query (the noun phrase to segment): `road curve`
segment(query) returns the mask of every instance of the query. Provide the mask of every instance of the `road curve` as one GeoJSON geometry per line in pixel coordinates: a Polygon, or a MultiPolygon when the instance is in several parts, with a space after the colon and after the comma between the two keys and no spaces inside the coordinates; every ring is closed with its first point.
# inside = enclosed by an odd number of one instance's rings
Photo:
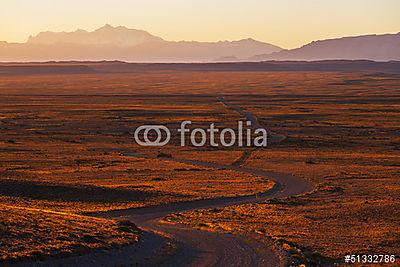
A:
{"type": "MultiPolygon", "coordinates": [[[[224,197],[220,198],[168,204],[164,205],[135,209],[105,212],[100,215],[115,218],[127,218],[135,223],[141,228],[168,236],[180,244],[180,248],[177,253],[169,256],[163,261],[161,265],[170,266],[275,266],[288,264],[270,239],[263,242],[256,240],[246,240],[241,236],[197,230],[184,225],[163,223],[161,220],[166,216],[173,213],[189,211],[194,209],[217,208],[241,204],[252,203],[273,198],[283,198],[302,194],[311,190],[312,186],[310,182],[292,175],[240,166],[249,158],[251,152],[244,152],[243,158],[231,165],[227,165],[186,159],[164,158],[164,160],[190,164],[197,166],[219,169],[231,170],[241,173],[246,173],[262,177],[275,182],[275,186],[270,190],[256,195],[233,197],[224,197]]],[[[226,107],[235,111],[252,123],[252,127],[257,128],[261,127],[256,117],[250,112],[245,111],[221,97],[217,99],[226,107]]],[[[271,134],[268,142],[282,142],[286,136],[271,134]]],[[[144,157],[133,152],[123,154],[127,156],[144,157]]]]}
{"type": "MultiPolygon", "coordinates": [[[[282,198],[302,194],[311,190],[312,186],[308,181],[291,175],[245,167],[182,159],[165,158],[165,160],[218,169],[232,170],[241,173],[246,173],[259,176],[269,180],[273,180],[276,184],[271,190],[255,195],[232,197],[226,197],[168,204],[141,208],[111,211],[92,215],[111,218],[124,218],[130,220],[143,229],[170,237],[180,244],[180,248],[176,254],[170,255],[156,265],[173,266],[275,266],[284,265],[284,257],[277,252],[271,240],[265,240],[263,245],[259,240],[247,240],[243,237],[235,235],[196,230],[184,225],[165,223],[161,221],[165,216],[174,213],[206,208],[217,208],[240,204],[253,203],[273,198],[282,198]]],[[[134,153],[125,153],[126,156],[141,156],[134,153]]]]}
{"type": "MultiPolygon", "coordinates": [[[[283,198],[308,192],[312,187],[308,181],[291,175],[234,165],[228,165],[192,160],[169,158],[164,158],[164,160],[177,162],[218,169],[232,170],[241,173],[246,173],[263,177],[276,183],[274,187],[266,192],[254,195],[200,200],[167,204],[163,205],[95,213],[89,215],[110,218],[127,219],[133,222],[143,230],[170,238],[178,244],[178,249],[173,253],[160,258],[154,263],[150,258],[146,265],[169,266],[281,266],[286,264],[285,254],[281,253],[272,240],[264,240],[250,239],[242,236],[198,230],[184,225],[166,223],[161,220],[166,216],[174,213],[206,208],[217,208],[240,204],[253,203],[273,198],[283,198]]],[[[133,153],[125,153],[125,156],[146,157],[133,153]]]]}
{"type": "MultiPolygon", "coordinates": [[[[275,182],[275,187],[265,192],[253,195],[200,200],[145,207],[94,213],[88,215],[108,218],[127,219],[133,222],[146,232],[139,243],[128,247],[113,251],[95,253],[82,256],[43,262],[36,265],[41,266],[55,265],[64,266],[76,264],[90,266],[142,265],[149,266],[282,266],[288,264],[286,255],[275,242],[267,238],[248,237],[226,233],[221,233],[195,229],[185,225],[167,223],[161,220],[169,214],[207,208],[217,208],[240,204],[253,203],[273,198],[283,198],[302,194],[312,190],[312,184],[307,180],[288,174],[240,166],[250,155],[245,155],[243,160],[236,164],[228,165],[185,159],[169,158],[162,158],[166,160],[217,169],[232,170],[236,172],[256,175],[275,182]],[[166,249],[166,244],[174,244],[166,249]]],[[[223,98],[218,98],[225,106],[234,110],[252,122],[254,126],[259,126],[256,118],[249,112],[245,112],[240,108],[232,105],[223,98]]],[[[275,143],[284,140],[282,136],[274,135],[272,139],[275,143]]],[[[125,156],[146,157],[129,151],[125,156]]]]}

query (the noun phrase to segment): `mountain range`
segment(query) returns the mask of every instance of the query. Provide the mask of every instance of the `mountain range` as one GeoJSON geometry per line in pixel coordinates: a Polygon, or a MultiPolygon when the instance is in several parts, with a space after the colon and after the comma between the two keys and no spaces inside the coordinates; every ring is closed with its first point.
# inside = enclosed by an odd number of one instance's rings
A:
{"type": "Polygon", "coordinates": [[[49,61],[74,61],[118,60],[132,62],[225,62],[248,61],[281,60],[293,60],[362,59],[381,61],[400,60],[400,34],[371,35],[316,41],[297,49],[285,50],[275,45],[255,40],[251,38],[234,41],[204,42],[188,41],[168,41],[142,30],[130,29],[123,26],[114,27],[108,24],[91,32],[83,30],[77,30],[73,32],[42,32],[35,36],[30,36],[26,43],[14,43],[0,42],[0,61],[4,62],[49,61]]]}
{"type": "Polygon", "coordinates": [[[295,60],[300,61],[305,60],[309,61],[324,60],[339,60],[343,59],[350,60],[357,60],[364,59],[378,61],[400,60],[400,33],[395,34],[368,35],[353,37],[347,37],[317,41],[312,42],[299,48],[290,50],[284,50],[268,54],[252,56],[249,60],[252,61],[277,60],[295,60]]]}

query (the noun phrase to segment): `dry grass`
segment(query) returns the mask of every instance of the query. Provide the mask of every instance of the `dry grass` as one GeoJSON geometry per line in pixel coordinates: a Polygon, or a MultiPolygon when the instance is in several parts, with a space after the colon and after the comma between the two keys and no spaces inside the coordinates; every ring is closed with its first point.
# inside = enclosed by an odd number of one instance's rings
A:
{"type": "MultiPolygon", "coordinates": [[[[4,96],[0,97],[2,120],[4,133],[0,141],[0,180],[8,188],[1,191],[4,201],[47,208],[53,206],[64,211],[82,212],[135,207],[187,200],[251,194],[267,190],[272,185],[259,177],[248,175],[237,175],[234,171],[218,170],[156,159],[159,149],[150,149],[136,146],[130,132],[137,126],[154,122],[176,128],[182,120],[189,119],[196,123],[204,124],[211,120],[223,123],[222,116],[234,119],[237,114],[224,108],[214,97],[189,98],[185,97],[171,97],[171,104],[165,104],[162,98],[148,96],[133,98],[117,96],[92,96],[85,98],[78,96],[4,96]],[[131,156],[124,156],[122,152],[131,151],[154,157],[150,159],[131,156]],[[24,186],[33,188],[27,196],[24,186]]],[[[241,151],[196,151],[192,148],[178,149],[172,145],[160,149],[165,153],[170,154],[177,158],[187,158],[207,160],[229,164],[235,161],[241,155],[241,151]]]]}
{"type": "MultiPolygon", "coordinates": [[[[151,96],[131,97],[116,95],[103,96],[101,91],[109,93],[109,87],[115,88],[114,79],[135,83],[131,75],[99,76],[66,76],[1,77],[0,82],[1,93],[0,100],[0,189],[2,260],[20,260],[81,252],[91,249],[122,245],[135,240],[138,236],[117,231],[118,226],[113,221],[96,219],[75,215],[87,212],[128,208],[172,202],[198,199],[251,194],[269,189],[273,184],[259,177],[248,175],[238,175],[234,171],[212,169],[162,160],[155,158],[160,151],[145,149],[134,144],[131,132],[137,126],[154,122],[176,126],[183,120],[188,119],[200,124],[218,121],[223,117],[234,118],[236,114],[226,109],[216,101],[215,97],[198,98],[172,97],[170,103],[165,103],[165,99],[151,96]],[[122,155],[132,151],[155,157],[151,159],[122,155]],[[86,86],[96,88],[96,94],[88,97],[80,96],[94,92],[86,86]]],[[[227,165],[240,157],[241,152],[207,151],[195,152],[191,149],[177,151],[176,146],[168,146],[161,150],[176,157],[217,160],[222,154],[227,165]]]]}
{"type": "MultiPolygon", "coordinates": [[[[33,243],[27,243],[24,253],[33,253],[39,245],[46,254],[45,240],[40,237],[40,229],[48,229],[54,238],[60,233],[46,220],[65,222],[74,218],[83,218],[64,231],[69,232],[88,230],[89,236],[104,228],[84,226],[98,221],[73,215],[62,215],[46,211],[78,212],[133,207],[193,199],[250,194],[266,190],[272,185],[258,177],[222,170],[215,170],[156,159],[147,159],[123,156],[120,152],[137,152],[155,157],[160,152],[169,154],[174,158],[187,158],[232,165],[241,155],[243,149],[231,150],[177,146],[177,139],[163,149],[151,149],[135,146],[130,133],[135,127],[145,124],[163,124],[175,129],[182,120],[191,120],[195,126],[207,126],[212,122],[218,122],[221,127],[227,126],[234,127],[240,116],[219,103],[216,98],[223,94],[227,100],[256,114],[261,124],[268,129],[289,136],[284,142],[253,153],[246,165],[258,168],[288,172],[312,180],[316,185],[316,190],[308,195],[286,200],[189,213],[173,218],[186,223],[231,231],[252,232],[275,237],[302,249],[321,253],[324,257],[342,259],[346,252],[362,252],[399,254],[398,202],[399,198],[399,150],[400,146],[399,125],[400,82],[397,76],[381,74],[322,72],[144,72],[131,74],[45,75],[0,77],[0,175],[2,188],[0,200],[1,204],[15,207],[21,214],[15,217],[17,221],[34,212],[26,207],[37,209],[31,220],[26,220],[24,228],[31,229],[33,243]]],[[[7,242],[17,245],[23,237],[16,235],[7,242]]],[[[103,224],[112,228],[113,222],[109,221],[103,224]]],[[[59,246],[59,252],[67,248],[65,244],[59,246]]],[[[125,239],[121,237],[115,243],[123,243],[125,239]]],[[[104,235],[112,243],[110,235],[104,235]]],[[[77,245],[82,239],[74,239],[77,245]]],[[[18,248],[10,245],[10,251],[18,248]]]]}
{"type": "MultiPolygon", "coordinates": [[[[350,157],[349,153],[328,152],[320,153],[316,164],[305,163],[309,157],[292,152],[270,151],[258,154],[257,158],[264,154],[268,161],[261,166],[266,169],[273,169],[278,171],[283,169],[300,176],[312,177],[317,184],[313,192],[304,196],[281,200],[272,200],[264,203],[244,205],[215,210],[195,211],[172,217],[172,220],[184,222],[194,226],[205,225],[212,228],[226,231],[255,232],[294,244],[302,249],[317,252],[328,258],[341,260],[347,254],[378,253],[395,254],[399,253],[400,228],[398,224],[398,215],[400,211],[398,204],[400,187],[398,183],[399,167],[384,167],[380,166],[379,158],[391,159],[391,155],[370,155],[365,153],[356,157],[350,157]],[[371,166],[363,165],[367,160],[371,166]],[[333,158],[341,159],[335,162],[333,158]],[[375,163],[372,158],[378,159],[375,163]]],[[[253,160],[250,164],[261,167],[260,163],[255,165],[253,160]]]]}
{"type": "Polygon", "coordinates": [[[272,131],[284,134],[288,137],[284,142],[270,146],[268,150],[257,150],[245,164],[251,167],[290,173],[314,181],[316,188],[311,194],[285,200],[202,211],[196,211],[173,216],[168,219],[196,226],[203,226],[228,231],[253,232],[274,237],[289,245],[289,249],[296,254],[300,254],[293,246],[301,249],[310,260],[319,261],[324,259],[342,261],[345,254],[374,253],[399,254],[400,229],[398,225],[400,190],[399,186],[400,168],[399,104],[400,100],[399,88],[400,82],[399,78],[373,76],[354,74],[328,74],[314,73],[305,75],[311,80],[301,81],[293,78],[299,75],[278,76],[277,81],[286,78],[276,90],[270,87],[264,90],[257,86],[255,90],[261,95],[244,97],[230,96],[228,100],[251,111],[257,115],[261,124],[272,131]]]}
{"type": "Polygon", "coordinates": [[[49,256],[63,256],[71,254],[82,254],[94,249],[107,249],[127,244],[133,243],[138,241],[138,230],[133,226],[129,226],[111,220],[101,219],[47,210],[40,210],[33,208],[23,208],[15,206],[7,206],[0,203],[0,235],[1,239],[0,256],[0,263],[32,259],[33,260],[39,260],[49,256]]]}

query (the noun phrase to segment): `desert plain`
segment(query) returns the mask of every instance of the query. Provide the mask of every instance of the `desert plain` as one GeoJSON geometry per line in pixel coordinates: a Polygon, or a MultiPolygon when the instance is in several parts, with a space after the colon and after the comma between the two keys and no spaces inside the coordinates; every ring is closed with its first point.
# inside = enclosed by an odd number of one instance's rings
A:
{"type": "MultiPolygon", "coordinates": [[[[312,186],[311,190],[295,196],[267,199],[245,204],[169,213],[163,223],[184,225],[204,231],[269,240],[281,248],[282,262],[311,265],[342,264],[346,254],[385,254],[400,255],[399,199],[400,191],[400,75],[395,72],[356,70],[293,71],[189,69],[179,68],[131,69],[113,68],[104,63],[51,65],[49,69],[31,65],[3,66],[0,80],[0,264],[12,264],[89,254],[98,250],[112,250],[127,246],[140,246],[140,238],[147,229],[140,229],[125,219],[92,216],[93,213],[167,205],[173,203],[254,195],[273,190],[275,182],[255,174],[239,172],[232,168],[219,168],[191,163],[197,161],[290,174],[308,181],[312,186]],[[286,136],[281,142],[270,142],[266,148],[242,147],[180,147],[177,139],[162,147],[144,147],[134,143],[132,132],[143,124],[161,124],[176,129],[183,120],[189,120],[199,127],[207,127],[210,123],[235,128],[238,120],[244,120],[241,114],[221,103],[221,98],[256,117],[260,125],[272,133],[286,136]]],[[[179,247],[172,247],[167,253],[173,254],[179,247]]]]}

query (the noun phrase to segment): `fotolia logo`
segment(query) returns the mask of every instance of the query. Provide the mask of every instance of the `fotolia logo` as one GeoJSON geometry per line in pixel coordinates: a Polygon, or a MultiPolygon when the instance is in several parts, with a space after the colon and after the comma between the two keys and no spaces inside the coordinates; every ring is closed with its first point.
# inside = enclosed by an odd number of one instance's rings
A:
{"type": "MultiPolygon", "coordinates": [[[[190,121],[183,121],[178,129],[176,130],[180,136],[180,146],[185,146],[188,144],[197,147],[207,146],[218,147],[230,147],[235,146],[242,147],[244,146],[267,147],[267,131],[263,128],[251,129],[252,124],[251,121],[246,121],[245,125],[242,121],[238,121],[237,131],[230,128],[225,128],[221,129],[217,128],[214,123],[211,123],[207,129],[198,128],[190,129],[187,127],[193,123],[190,121]],[[188,138],[189,142],[185,142],[188,138]]],[[[134,138],[137,143],[142,146],[165,146],[171,141],[171,130],[165,126],[161,125],[143,125],[135,129],[134,138]]]]}

